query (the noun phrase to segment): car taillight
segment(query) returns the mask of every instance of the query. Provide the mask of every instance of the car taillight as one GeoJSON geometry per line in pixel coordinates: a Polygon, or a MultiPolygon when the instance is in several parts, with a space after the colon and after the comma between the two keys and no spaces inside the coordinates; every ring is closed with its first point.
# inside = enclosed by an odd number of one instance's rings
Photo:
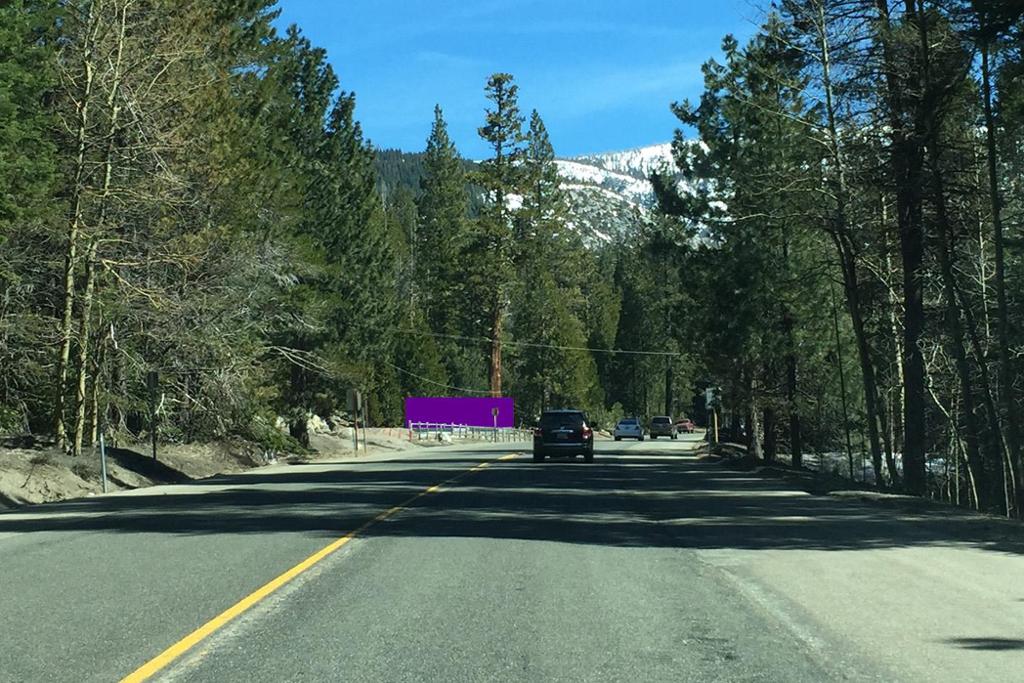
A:
{"type": "Polygon", "coordinates": [[[542,437],[543,435],[543,429],[541,428],[534,428],[533,433],[534,437],[542,437]]]}
{"type": "Polygon", "coordinates": [[[592,434],[592,430],[588,427],[586,427],[582,430],[582,434],[583,438],[591,438],[592,434]]]}

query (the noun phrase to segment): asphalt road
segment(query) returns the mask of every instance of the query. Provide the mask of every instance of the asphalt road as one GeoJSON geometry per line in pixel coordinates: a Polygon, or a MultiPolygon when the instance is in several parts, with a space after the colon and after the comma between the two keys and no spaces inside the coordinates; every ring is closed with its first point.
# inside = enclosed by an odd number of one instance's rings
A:
{"type": "Polygon", "coordinates": [[[155,678],[190,681],[352,680],[357,681],[491,680],[630,681],[1022,680],[1024,665],[1024,553],[1020,532],[975,516],[922,512],[800,492],[776,480],[734,471],[692,457],[693,437],[679,441],[599,442],[595,464],[560,460],[535,465],[514,446],[451,446],[351,462],[271,468],[247,474],[0,515],[0,680],[118,680],[171,648],[155,678]],[[332,542],[337,548],[271,592],[246,598],[332,542]],[[240,601],[247,610],[223,624],[209,622],[240,601]],[[183,645],[181,640],[206,624],[206,629],[183,645]]]}

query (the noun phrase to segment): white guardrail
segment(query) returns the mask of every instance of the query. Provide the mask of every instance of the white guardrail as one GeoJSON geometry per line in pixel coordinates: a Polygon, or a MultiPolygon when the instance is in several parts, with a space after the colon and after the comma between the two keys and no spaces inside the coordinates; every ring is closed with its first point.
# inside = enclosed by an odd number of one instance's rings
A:
{"type": "Polygon", "coordinates": [[[502,442],[524,442],[532,439],[532,430],[526,429],[485,427],[456,424],[421,422],[411,422],[408,426],[409,437],[410,441],[435,440],[439,441],[454,440],[472,440],[502,442]]]}

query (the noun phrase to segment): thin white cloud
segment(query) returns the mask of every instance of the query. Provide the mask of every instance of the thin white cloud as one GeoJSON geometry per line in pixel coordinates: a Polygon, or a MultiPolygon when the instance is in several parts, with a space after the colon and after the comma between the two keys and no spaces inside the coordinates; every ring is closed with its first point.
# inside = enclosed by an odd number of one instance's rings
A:
{"type": "Polygon", "coordinates": [[[699,62],[686,61],[661,66],[639,65],[625,68],[593,69],[575,73],[555,72],[550,77],[530,88],[533,93],[532,100],[544,99],[538,105],[550,108],[564,118],[574,118],[634,103],[639,99],[662,99],[665,108],[674,100],[689,92],[693,85],[703,80],[699,62]]]}
{"type": "Polygon", "coordinates": [[[437,68],[454,69],[479,69],[485,62],[481,59],[439,51],[427,50],[422,50],[415,53],[414,58],[418,63],[437,68]]]}

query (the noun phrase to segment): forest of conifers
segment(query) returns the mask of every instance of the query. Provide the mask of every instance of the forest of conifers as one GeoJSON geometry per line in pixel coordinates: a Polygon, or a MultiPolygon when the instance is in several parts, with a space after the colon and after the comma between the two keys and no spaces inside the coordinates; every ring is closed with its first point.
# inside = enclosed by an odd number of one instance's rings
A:
{"type": "Polygon", "coordinates": [[[404,396],[502,393],[516,397],[518,415],[527,421],[545,406],[581,406],[603,427],[621,415],[690,412],[694,390],[719,385],[724,432],[767,461],[785,453],[796,466],[809,453],[865,453],[877,485],[1014,515],[1024,506],[1024,463],[1021,456],[1024,241],[1024,9],[1017,0],[785,0],[777,2],[749,43],[725,37],[722,59],[706,63],[700,101],[670,104],[679,121],[674,147],[676,165],[653,177],[659,206],[637,214],[630,240],[596,245],[575,231],[541,114],[519,112],[515,79],[502,72],[481,80],[480,135],[493,153],[475,165],[461,159],[438,107],[422,156],[377,153],[357,122],[355,97],[297,26],[278,32],[274,0],[10,0],[0,3],[0,433],[31,433],[77,454],[95,442],[99,430],[137,435],[149,429],[155,406],[160,439],[189,441],[233,437],[302,444],[308,415],[343,413],[348,389],[363,390],[372,424],[399,424],[404,396]],[[156,406],[146,384],[157,373],[156,406]],[[274,427],[280,416],[291,426],[286,436],[274,427]]]}

